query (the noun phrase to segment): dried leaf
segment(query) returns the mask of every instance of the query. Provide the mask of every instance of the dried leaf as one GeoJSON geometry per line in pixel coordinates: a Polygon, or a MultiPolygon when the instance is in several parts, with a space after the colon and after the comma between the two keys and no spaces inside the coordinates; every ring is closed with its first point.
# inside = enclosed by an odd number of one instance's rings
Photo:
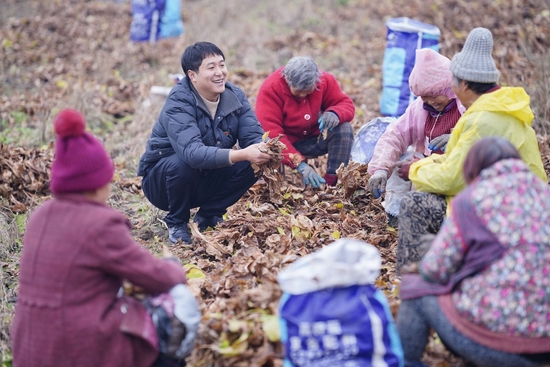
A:
{"type": "Polygon", "coordinates": [[[271,315],[262,315],[262,328],[268,339],[272,342],[276,342],[280,340],[279,320],[277,316],[271,315]]]}

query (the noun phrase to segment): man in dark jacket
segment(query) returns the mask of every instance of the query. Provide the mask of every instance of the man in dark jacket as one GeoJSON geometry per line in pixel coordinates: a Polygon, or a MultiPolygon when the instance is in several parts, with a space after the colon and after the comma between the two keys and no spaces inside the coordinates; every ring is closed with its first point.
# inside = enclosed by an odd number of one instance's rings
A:
{"type": "Polygon", "coordinates": [[[181,61],[185,77],[172,89],[148,140],[145,151],[139,162],[138,175],[143,176],[142,185],[144,194],[153,205],[168,212],[165,221],[169,229],[169,241],[174,243],[181,239],[185,243],[191,243],[191,237],[187,226],[191,208],[200,207],[194,219],[201,230],[219,224],[227,208],[239,200],[242,196],[257,180],[249,163],[261,164],[270,160],[271,156],[259,150],[262,139],[263,131],[243,91],[228,81],[224,54],[216,45],[206,42],[199,42],[186,48],[181,61]],[[239,149],[232,149],[238,141],[239,149]]]}

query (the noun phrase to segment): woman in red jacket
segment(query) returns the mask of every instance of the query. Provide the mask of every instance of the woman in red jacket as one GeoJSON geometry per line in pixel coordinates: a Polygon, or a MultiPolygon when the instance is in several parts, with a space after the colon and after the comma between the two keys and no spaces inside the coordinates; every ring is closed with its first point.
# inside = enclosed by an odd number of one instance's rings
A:
{"type": "Polygon", "coordinates": [[[337,181],[336,171],[343,162],[347,166],[353,142],[353,129],[349,122],[353,120],[355,113],[355,107],[351,98],[344,93],[333,75],[319,70],[315,62],[310,57],[294,57],[283,67],[274,72],[263,82],[258,94],[255,112],[263,128],[273,138],[283,134],[282,141],[286,146],[283,163],[297,170],[303,176],[304,184],[319,187],[324,183],[334,186],[337,181]],[[314,169],[305,162],[304,156],[320,156],[328,153],[327,171],[323,178],[316,173],[314,169]]]}
{"type": "Polygon", "coordinates": [[[176,285],[187,282],[184,271],[178,261],[165,261],[155,257],[132,239],[129,222],[124,216],[107,205],[114,166],[99,140],[85,130],[84,118],[78,111],[64,110],[55,119],[55,129],[58,136],[51,174],[51,188],[54,198],[46,202],[31,215],[25,234],[20,267],[18,298],[11,332],[14,367],[58,367],[63,366],[144,367],[153,365],[158,355],[155,328],[144,307],[135,298],[117,296],[124,278],[151,294],[167,292],[176,285]]]}

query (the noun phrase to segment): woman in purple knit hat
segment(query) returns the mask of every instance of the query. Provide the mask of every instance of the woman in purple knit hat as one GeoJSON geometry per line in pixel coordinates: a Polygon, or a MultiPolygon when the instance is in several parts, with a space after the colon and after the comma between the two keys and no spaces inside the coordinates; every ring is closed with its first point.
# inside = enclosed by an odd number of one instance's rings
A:
{"type": "Polygon", "coordinates": [[[166,292],[178,284],[187,282],[185,273],[178,261],[165,261],[153,255],[132,239],[129,220],[107,205],[114,168],[113,163],[99,140],[86,130],[83,116],[75,110],[64,110],[55,118],[55,130],[58,135],[51,172],[51,190],[54,197],[36,209],[29,219],[24,238],[20,268],[18,297],[11,331],[13,362],[15,367],[57,367],[61,366],[98,367],[120,367],[151,366],[158,357],[157,338],[154,325],[144,306],[135,299],[118,295],[124,278],[151,294],[166,292]]]}

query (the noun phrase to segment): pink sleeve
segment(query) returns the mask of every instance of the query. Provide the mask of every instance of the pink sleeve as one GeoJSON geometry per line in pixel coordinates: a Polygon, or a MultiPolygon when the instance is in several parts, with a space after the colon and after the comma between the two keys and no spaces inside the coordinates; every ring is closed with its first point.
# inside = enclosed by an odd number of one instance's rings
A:
{"type": "Polygon", "coordinates": [[[408,147],[412,145],[416,151],[424,154],[426,149],[425,136],[424,130],[427,113],[423,108],[423,101],[418,97],[406,110],[403,115],[389,125],[377,142],[372,158],[368,165],[368,173],[373,174],[378,170],[385,170],[390,175],[397,161],[406,151],[408,147]]]}

